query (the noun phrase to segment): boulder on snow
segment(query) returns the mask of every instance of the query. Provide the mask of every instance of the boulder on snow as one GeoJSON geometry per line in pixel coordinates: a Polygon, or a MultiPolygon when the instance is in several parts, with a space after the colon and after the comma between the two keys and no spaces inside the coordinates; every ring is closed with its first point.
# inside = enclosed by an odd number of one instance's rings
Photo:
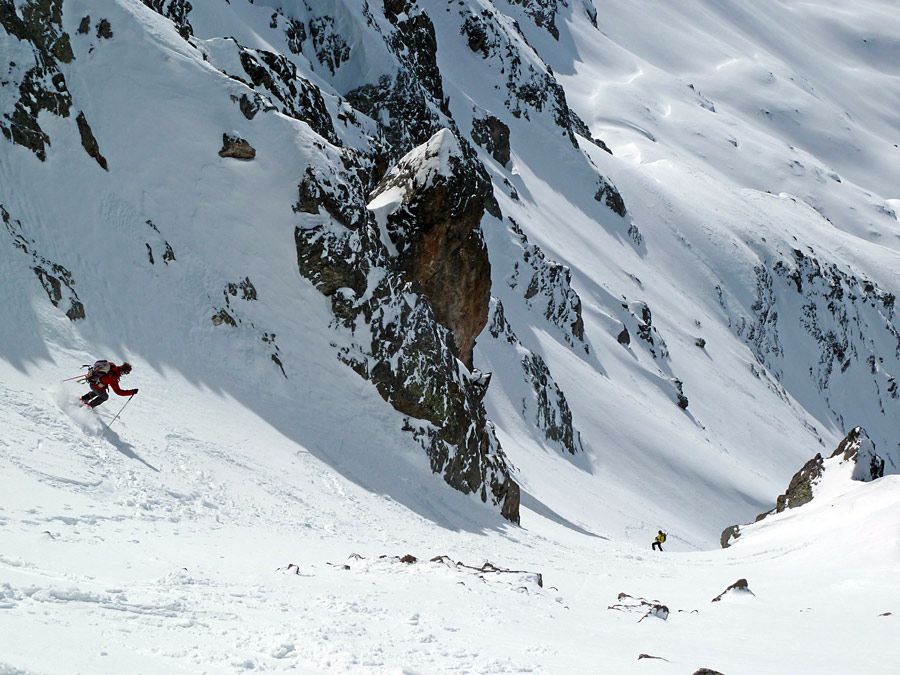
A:
{"type": "Polygon", "coordinates": [[[113,33],[110,22],[104,18],[99,21],[97,28],[97,37],[100,39],[110,39],[113,37],[113,33]]]}
{"type": "Polygon", "coordinates": [[[718,671],[703,667],[697,670],[692,675],[725,675],[718,671]]]}
{"type": "Polygon", "coordinates": [[[749,593],[750,595],[754,595],[750,589],[747,580],[743,578],[741,578],[729,586],[721,593],[711,600],[715,602],[721,601],[728,593],[749,593]]]}
{"type": "Polygon", "coordinates": [[[720,539],[720,544],[722,548],[728,548],[731,544],[731,540],[735,540],[741,536],[739,525],[731,525],[722,532],[720,539]]]}
{"type": "Polygon", "coordinates": [[[256,150],[252,147],[248,141],[241,137],[235,132],[223,133],[223,146],[218,153],[220,157],[227,158],[232,158],[249,161],[255,158],[256,154],[256,150]]]}

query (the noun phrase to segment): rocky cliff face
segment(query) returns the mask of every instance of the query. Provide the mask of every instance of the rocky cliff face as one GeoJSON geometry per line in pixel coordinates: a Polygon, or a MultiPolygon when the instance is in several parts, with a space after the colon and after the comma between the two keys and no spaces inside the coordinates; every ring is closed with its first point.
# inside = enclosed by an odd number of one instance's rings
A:
{"type": "Polygon", "coordinates": [[[386,231],[398,268],[417,284],[428,299],[439,322],[452,332],[456,354],[469,369],[473,368],[473,350],[476,337],[486,325],[491,279],[490,263],[480,227],[481,219],[487,209],[498,212],[491,185],[472,153],[464,153],[458,141],[449,130],[441,130],[422,146],[407,154],[384,178],[370,196],[369,208],[386,231]]]}

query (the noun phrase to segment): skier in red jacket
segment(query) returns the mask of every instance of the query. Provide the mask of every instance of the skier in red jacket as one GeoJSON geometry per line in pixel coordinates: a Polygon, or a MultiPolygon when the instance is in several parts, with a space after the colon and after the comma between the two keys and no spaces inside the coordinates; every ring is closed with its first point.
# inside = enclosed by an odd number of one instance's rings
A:
{"type": "Polygon", "coordinates": [[[90,369],[86,377],[86,381],[92,389],[80,398],[86,407],[95,408],[105,402],[109,397],[108,388],[111,387],[116,394],[124,397],[133,396],[138,393],[138,389],[122,390],[119,385],[120,376],[129,374],[132,368],[130,363],[125,362],[119,366],[109,361],[102,360],[96,362],[90,369]]]}

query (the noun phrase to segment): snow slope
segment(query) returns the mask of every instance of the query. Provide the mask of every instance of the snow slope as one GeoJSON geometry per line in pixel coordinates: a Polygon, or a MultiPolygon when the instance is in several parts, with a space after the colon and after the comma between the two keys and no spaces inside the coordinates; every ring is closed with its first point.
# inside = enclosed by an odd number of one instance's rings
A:
{"type": "MultiPolygon", "coordinates": [[[[271,28],[273,9],[302,15],[309,2],[194,2],[192,47],[167,20],[135,0],[64,0],[62,18],[76,58],[62,68],[76,107],[86,114],[110,171],[86,155],[71,117],[39,116],[51,140],[46,160],[0,138],[0,203],[7,214],[0,255],[0,672],[229,672],[289,669],[312,672],[692,672],[703,665],[724,672],[891,672],[898,606],[900,484],[894,475],[864,485],[836,478],[812,503],[746,528],[733,548],[713,551],[722,528],[768,509],[793,472],[816,452],[829,452],[851,427],[861,423],[889,459],[898,447],[898,403],[888,387],[900,370],[892,312],[864,283],[896,295],[898,280],[898,17],[889,3],[856,3],[852,12],[832,2],[692,3],[604,2],[595,29],[582,2],[560,3],[558,41],[528,14],[539,2],[423,2],[438,35],[437,60],[450,113],[464,135],[485,111],[510,127],[511,162],[504,167],[481,148],[504,218],[484,217],[495,295],[518,342],[513,348],[486,329],[476,346],[475,365],[494,374],[485,404],[522,488],[522,527],[505,524],[490,507],[443,484],[391,405],[334,355],[347,337],[335,329],[329,303],[297,270],[294,205],[305,168],[334,165],[337,154],[310,125],[276,112],[248,119],[233,101],[248,89],[220,71],[237,72],[239,44],[285,54],[336,109],[339,96],[395,68],[357,2],[333,3],[339,32],[360,49],[335,72],[286,47],[283,27],[271,28]],[[465,13],[494,12],[536,73],[549,64],[570,105],[615,155],[578,138],[574,148],[545,109],[515,116],[500,83],[511,66],[473,52],[459,32],[465,13]],[[96,418],[72,405],[80,387],[59,382],[96,357],[131,360],[139,394],[109,431],[100,426],[122,403],[113,397],[96,418]],[[534,247],[567,268],[584,317],[582,340],[544,314],[545,296],[525,297],[534,247]],[[580,451],[573,455],[542,433],[522,361],[537,354],[568,401],[580,451]],[[54,308],[32,267],[62,265],[74,281],[54,308]],[[258,157],[247,164],[218,157],[221,135],[232,130],[252,141],[258,157]],[[620,591],[666,604],[668,620],[612,609],[620,591]],[[599,174],[615,182],[629,210],[624,219],[594,199],[599,174]],[[519,573],[483,572],[429,559],[440,554],[477,568],[487,561],[519,573]],[[666,555],[649,555],[649,541],[660,526],[670,532],[666,555]],[[743,576],[755,595],[715,596],[743,576]],[[73,323],[64,314],[71,291],[88,315],[73,323]],[[652,343],[638,337],[644,306],[652,310],[652,343]],[[94,33],[100,16],[113,27],[111,40],[94,33]],[[838,271],[813,277],[811,258],[838,271]],[[91,32],[77,35],[80,18],[92,14],[91,32]],[[678,408],[676,379],[691,403],[678,408]],[[420,559],[410,566],[391,558],[409,553],[420,559]],[[804,275],[794,294],[793,265],[804,275]],[[616,339],[628,327],[630,346],[616,339]]],[[[2,34],[0,48],[20,63],[29,56],[20,41],[2,34]]],[[[363,144],[350,126],[340,131],[345,145],[363,144]]],[[[4,113],[13,95],[0,88],[4,113]]]]}

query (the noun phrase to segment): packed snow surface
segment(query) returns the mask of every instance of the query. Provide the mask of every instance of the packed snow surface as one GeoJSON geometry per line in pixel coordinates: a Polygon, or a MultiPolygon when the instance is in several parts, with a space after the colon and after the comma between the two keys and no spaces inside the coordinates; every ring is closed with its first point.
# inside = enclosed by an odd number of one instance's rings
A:
{"type": "MultiPolygon", "coordinates": [[[[285,51],[268,27],[273,8],[300,2],[194,2],[195,49],[138,0],[65,0],[63,22],[73,36],[82,15],[108,18],[114,38],[75,37],[66,79],[109,160],[109,173],[87,158],[69,119],[40,116],[52,142],[46,162],[0,137],[0,202],[9,214],[0,250],[0,673],[209,673],[280,670],[315,673],[690,673],[704,666],[725,673],[893,673],[900,658],[900,477],[851,482],[848,466],[827,471],[811,503],[746,527],[731,548],[718,550],[719,531],[771,508],[791,475],[817,452],[829,453],[853,425],[863,423],[879,449],[896,452],[898,421],[859,392],[892,367],[890,339],[869,335],[888,360],[871,371],[854,365],[826,399],[804,368],[773,357],[774,378],[734,330],[755,302],[754,266],[802,247],[893,294],[900,292],[900,16],[893,2],[601,2],[596,30],[576,0],[557,15],[558,41],[524,15],[523,3],[499,2],[554,71],[572,107],[615,155],[582,141],[577,161],[512,116],[511,166],[489,165],[500,207],[554,260],[567,266],[584,303],[585,345],[567,346],[522,303],[505,305],[523,344],[544,358],[568,399],[585,451],[573,457],[549,447],[522,419],[523,387],[503,373],[511,358],[480,338],[474,363],[495,376],[485,402],[522,487],[522,527],[504,522],[476,497],[459,494],[431,473],[427,457],[374,387],[337,361],[329,302],[297,273],[292,205],[305,167],[336,160],[308,125],[275,113],[249,122],[230,98],[246,90],[220,72],[239,69],[231,35],[245,46],[285,51]],[[114,396],[94,413],[78,407],[82,386],[64,381],[97,357],[135,364],[126,384],[141,391],[108,428],[125,400],[114,396]],[[33,259],[9,244],[19,220],[30,248],[70,269],[88,319],[73,323],[49,302],[32,269],[33,259]],[[664,360],[616,344],[620,312],[638,312],[646,301],[671,358],[664,360]],[[596,214],[590,161],[619,186],[630,220],[596,214]],[[233,129],[257,149],[253,163],[217,157],[222,132],[233,129]],[[254,282],[253,302],[221,291],[247,277],[254,282]],[[691,403],[685,412],[673,404],[673,381],[681,378],[691,403]],[[231,329],[209,320],[223,305],[239,324],[231,329]],[[663,554],[649,550],[659,528],[670,533],[663,554]],[[740,578],[750,586],[711,601],[740,578]]],[[[473,52],[449,40],[437,55],[450,108],[459,121],[496,95],[473,52]]],[[[335,96],[389,72],[354,2],[336,3],[336,25],[373,56],[364,69],[342,69],[330,79],[296,56],[302,74],[335,96]]],[[[497,293],[508,293],[514,249],[504,224],[487,215],[483,223],[497,293]]],[[[422,181],[442,170],[456,140],[442,136],[424,155],[422,181]]],[[[423,1],[440,35],[458,34],[444,3],[423,1]]],[[[388,189],[372,206],[381,221],[402,195],[388,189]]],[[[4,36],[3,61],[24,61],[29,50],[4,36]]],[[[780,346],[796,355],[810,344],[785,333],[780,346]]]]}

